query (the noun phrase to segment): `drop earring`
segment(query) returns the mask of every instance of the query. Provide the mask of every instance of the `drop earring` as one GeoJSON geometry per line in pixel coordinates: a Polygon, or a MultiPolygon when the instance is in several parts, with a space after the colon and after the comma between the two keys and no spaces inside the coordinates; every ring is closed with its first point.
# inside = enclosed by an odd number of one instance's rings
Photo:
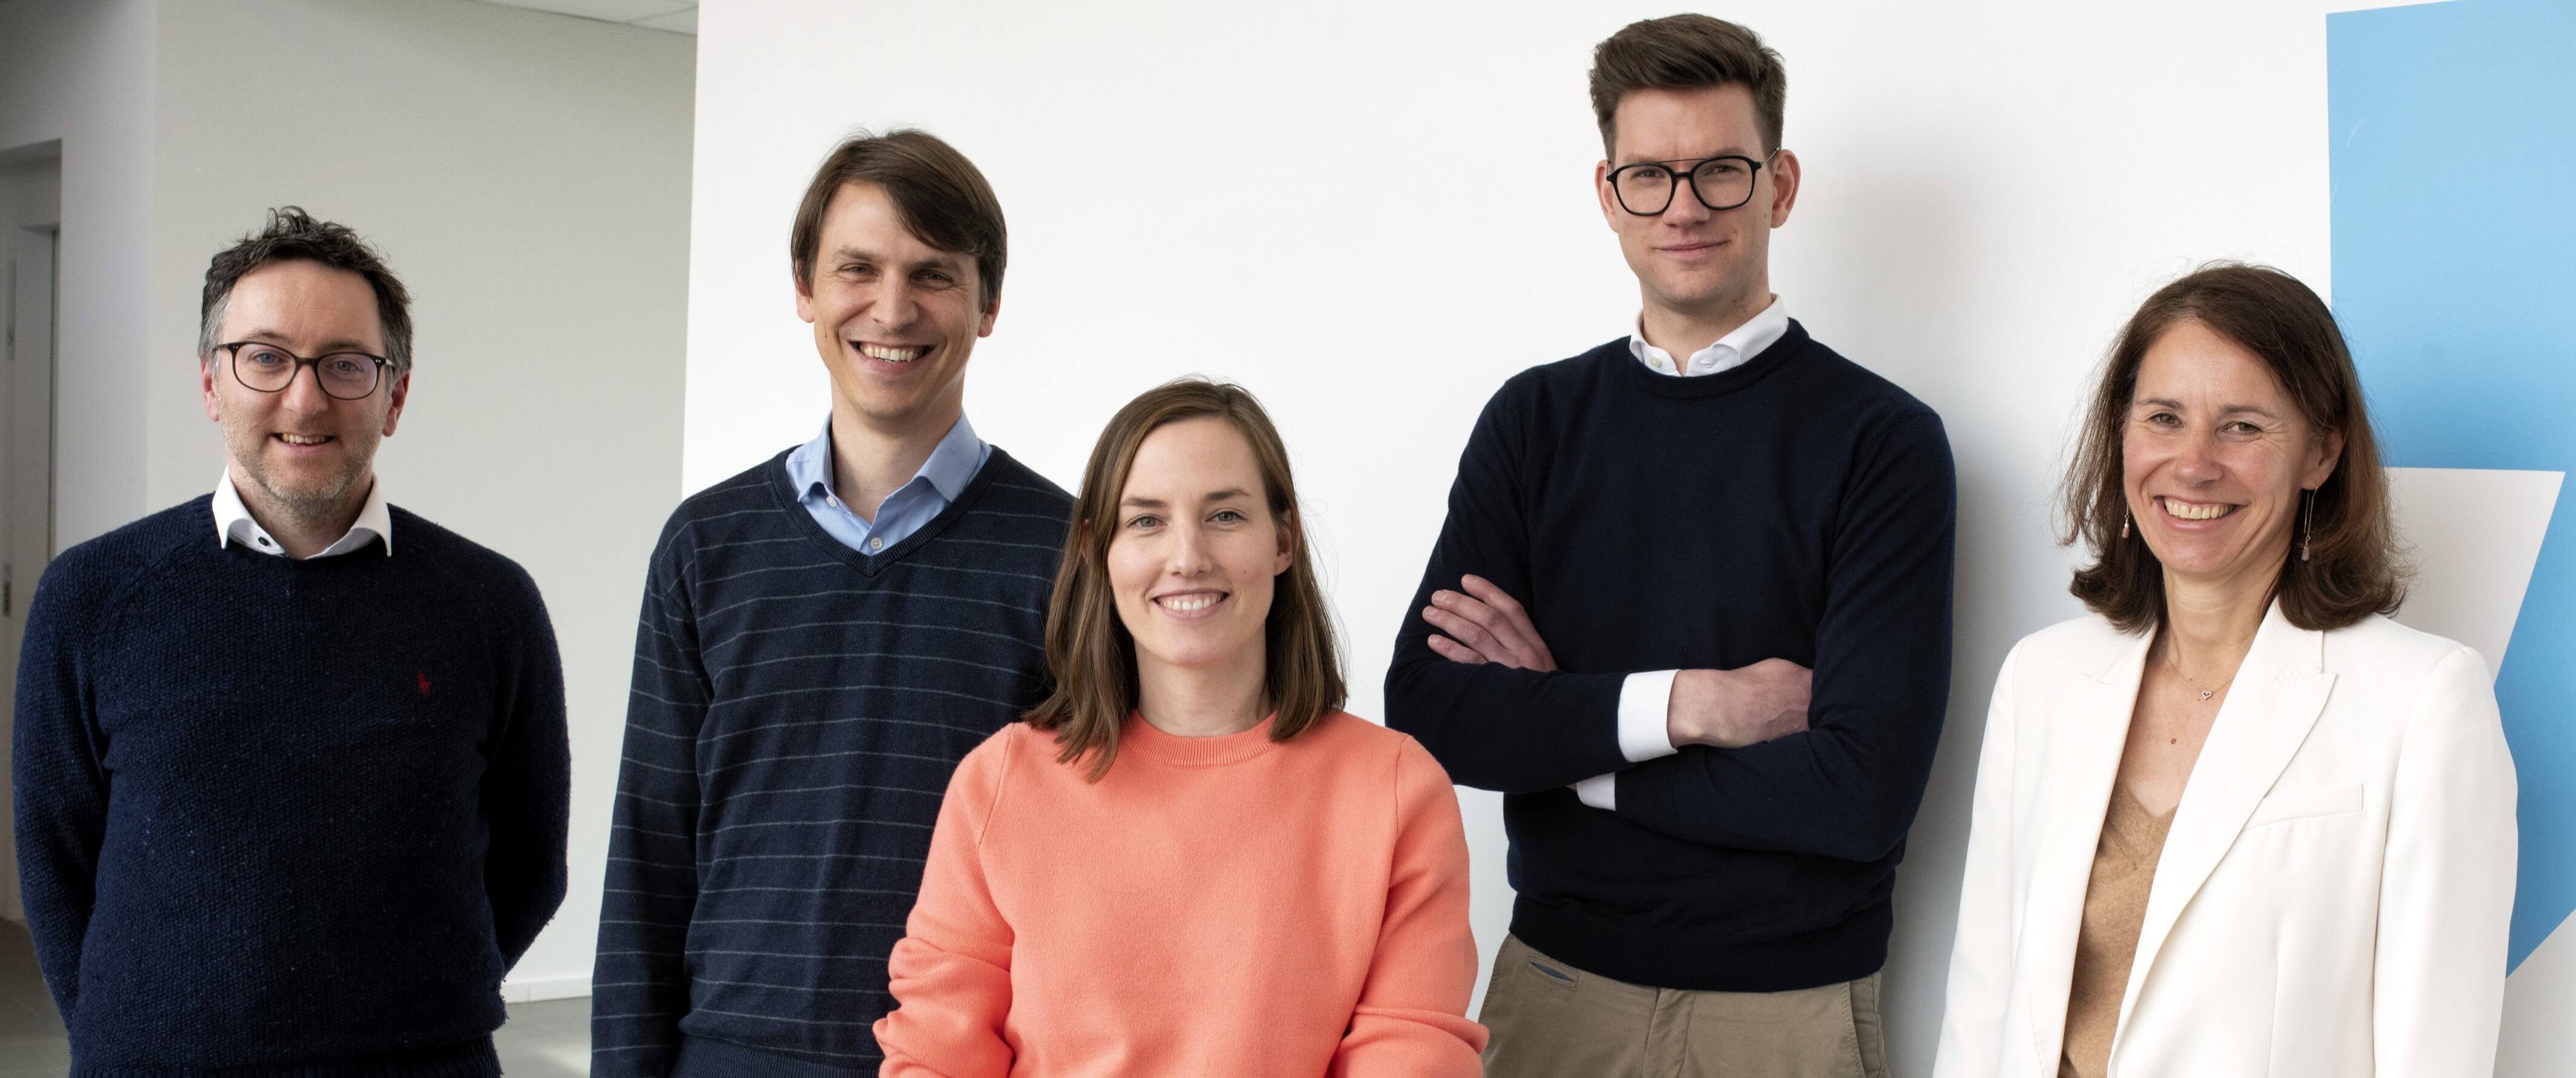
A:
{"type": "Polygon", "coordinates": [[[2302,535],[2300,560],[2304,563],[2310,560],[2313,531],[2313,513],[2316,490],[2310,489],[2305,492],[2305,517],[2302,535]]]}
{"type": "Polygon", "coordinates": [[[2125,540],[2130,537],[2130,513],[2124,508],[2121,538],[2125,540]]]}

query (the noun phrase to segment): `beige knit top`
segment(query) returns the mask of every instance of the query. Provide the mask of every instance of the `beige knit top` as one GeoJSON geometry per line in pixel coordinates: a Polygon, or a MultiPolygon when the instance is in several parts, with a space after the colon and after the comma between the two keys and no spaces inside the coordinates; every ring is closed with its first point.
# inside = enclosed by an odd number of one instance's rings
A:
{"type": "Polygon", "coordinates": [[[2090,873],[2069,996],[2058,1078],[2104,1078],[2156,868],[2173,818],[2172,809],[2161,816],[2150,815],[2123,784],[2114,789],[2090,873]]]}

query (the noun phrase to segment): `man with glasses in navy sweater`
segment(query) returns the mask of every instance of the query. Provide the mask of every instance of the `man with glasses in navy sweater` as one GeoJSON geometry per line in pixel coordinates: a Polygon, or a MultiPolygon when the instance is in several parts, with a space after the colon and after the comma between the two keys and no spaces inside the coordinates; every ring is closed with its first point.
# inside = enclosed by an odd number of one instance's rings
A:
{"type": "Polygon", "coordinates": [[[943,792],[957,760],[1046,695],[1042,639],[1047,597],[1070,517],[1070,496],[975,433],[962,412],[967,358],[998,317],[1006,249],[1003,214],[982,173],[952,146],[922,131],[847,139],[813,175],[788,238],[796,301],[832,385],[828,420],[814,438],[686,500],[670,518],[648,570],[594,975],[593,1073],[602,1076],[874,1076],[882,1060],[869,1027],[892,1008],[886,963],[916,896],[943,792]]]}
{"type": "Polygon", "coordinates": [[[1893,873],[1926,783],[1947,700],[1954,523],[1953,467],[1940,421],[1924,404],[1816,341],[1769,289],[1767,245],[1796,202],[1800,163],[1780,142],[1786,83],[1779,56],[1743,27],[1695,14],[1632,24],[1597,47],[1590,91],[1606,150],[1595,176],[1601,209],[1641,287],[1642,310],[1631,334],[1571,359],[1523,371],[1493,396],[1469,437],[1442,529],[1386,679],[1388,724],[1416,736],[1462,784],[1503,791],[1516,907],[1482,1011],[1490,1076],[1700,1073],[1886,1075],[1877,981],[1887,950],[1893,873]]]}
{"type": "Polygon", "coordinates": [[[16,829],[28,921],[40,965],[70,1033],[73,1075],[498,1076],[491,1034],[505,1020],[499,985],[564,897],[569,765],[562,674],[548,617],[532,580],[512,561],[389,503],[372,464],[380,439],[394,433],[410,388],[412,338],[407,291],[356,233],[289,207],[212,261],[203,289],[199,361],[206,413],[222,425],[229,460],[213,492],[69,549],[47,569],[31,607],[19,674],[14,745],[16,829]]]}

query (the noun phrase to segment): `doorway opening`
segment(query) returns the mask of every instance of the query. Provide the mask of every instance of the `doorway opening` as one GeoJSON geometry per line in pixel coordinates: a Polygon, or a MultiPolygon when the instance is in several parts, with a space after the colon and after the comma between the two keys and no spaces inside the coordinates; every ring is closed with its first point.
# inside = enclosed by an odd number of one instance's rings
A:
{"type": "MultiPolygon", "coordinates": [[[[54,392],[58,314],[61,165],[60,141],[0,150],[0,385],[0,702],[15,701],[16,676],[28,605],[42,571],[54,553],[54,392]]],[[[0,918],[24,923],[16,858],[0,856],[0,918]]],[[[13,793],[8,768],[0,766],[0,835],[14,835],[13,793]]]]}

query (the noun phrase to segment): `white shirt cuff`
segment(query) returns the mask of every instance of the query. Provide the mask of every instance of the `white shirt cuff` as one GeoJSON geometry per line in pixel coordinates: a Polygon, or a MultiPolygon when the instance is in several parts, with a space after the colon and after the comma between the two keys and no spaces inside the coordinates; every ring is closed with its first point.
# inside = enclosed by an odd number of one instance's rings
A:
{"type": "Polygon", "coordinates": [[[1577,782],[1572,787],[1583,804],[1603,810],[1615,812],[1616,772],[1597,776],[1577,782]]]}
{"type": "Polygon", "coordinates": [[[1674,754],[1677,750],[1671,744],[1667,718],[1671,692],[1678,670],[1630,673],[1624,680],[1617,707],[1618,742],[1623,757],[1632,764],[1674,754]]]}

